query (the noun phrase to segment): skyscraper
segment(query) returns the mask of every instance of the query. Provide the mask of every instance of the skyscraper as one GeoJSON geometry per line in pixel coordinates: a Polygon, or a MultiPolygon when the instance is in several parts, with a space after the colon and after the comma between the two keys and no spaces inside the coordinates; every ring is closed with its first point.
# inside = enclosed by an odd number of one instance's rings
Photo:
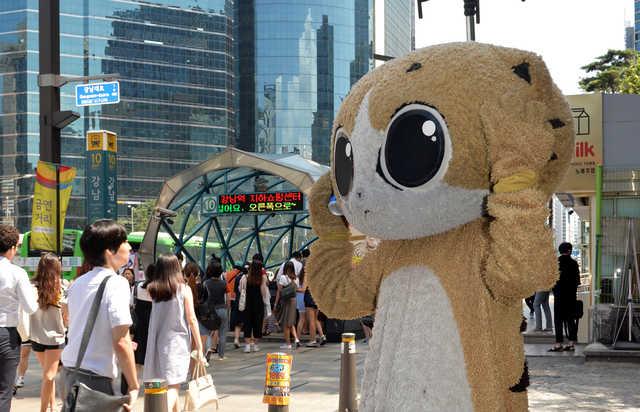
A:
{"type": "MultiPolygon", "coordinates": [[[[355,82],[373,67],[373,45],[374,0],[285,0],[276,2],[265,0],[236,0],[235,5],[235,37],[237,41],[237,118],[239,147],[246,150],[267,153],[295,152],[321,163],[329,163],[329,145],[333,120],[342,100],[355,82]]],[[[387,32],[386,49],[405,54],[412,49],[413,18],[413,2],[406,0],[386,0],[386,25],[379,28],[387,32]]]]}
{"type": "MultiPolygon", "coordinates": [[[[375,29],[375,47],[374,52],[376,55],[394,58],[399,57],[415,49],[415,32],[414,1],[404,0],[375,0],[374,12],[375,16],[374,31],[375,29]]],[[[382,64],[383,60],[376,60],[376,65],[382,64]]]]}
{"type": "Polygon", "coordinates": [[[639,51],[640,51],[640,0],[635,0],[634,3],[635,28],[634,34],[635,44],[635,49],[639,51]]]}
{"type": "MultiPolygon", "coordinates": [[[[133,0],[62,0],[60,22],[61,75],[84,76],[112,73],[120,73],[121,100],[120,104],[76,108],[73,84],[66,86],[61,91],[62,110],[77,110],[83,116],[62,131],[62,162],[79,168],[67,219],[67,227],[81,227],[85,222],[84,198],[85,136],[88,130],[105,129],[118,133],[118,199],[138,201],[155,198],[161,185],[166,178],[209,157],[233,142],[235,131],[233,97],[233,65],[232,0],[157,0],[153,2],[133,0]]],[[[39,144],[38,99],[38,0],[0,1],[0,184],[3,219],[25,231],[30,224],[33,171],[38,158],[39,144]]],[[[127,214],[123,206],[119,214],[127,214]]]]}

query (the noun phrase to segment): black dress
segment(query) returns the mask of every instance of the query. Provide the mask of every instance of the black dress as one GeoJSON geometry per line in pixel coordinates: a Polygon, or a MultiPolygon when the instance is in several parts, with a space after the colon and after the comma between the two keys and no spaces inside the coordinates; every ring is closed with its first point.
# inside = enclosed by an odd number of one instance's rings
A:
{"type": "MultiPolygon", "coordinates": [[[[145,357],[148,337],[149,321],[151,313],[152,303],[151,301],[144,300],[139,298],[136,293],[134,296],[135,310],[134,310],[136,322],[135,326],[134,335],[132,340],[138,344],[134,354],[136,364],[143,365],[145,357]]],[[[138,284],[134,287],[138,288],[138,284]]]]}
{"type": "Polygon", "coordinates": [[[246,303],[244,313],[244,335],[245,339],[251,337],[252,333],[254,338],[262,338],[262,326],[265,308],[261,291],[261,285],[252,285],[247,282],[246,289],[246,303]]]}

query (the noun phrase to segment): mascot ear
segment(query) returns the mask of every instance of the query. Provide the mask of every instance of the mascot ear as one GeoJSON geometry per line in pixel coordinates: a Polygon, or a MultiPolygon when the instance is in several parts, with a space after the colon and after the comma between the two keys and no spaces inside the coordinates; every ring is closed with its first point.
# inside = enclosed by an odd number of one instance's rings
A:
{"type": "MultiPolygon", "coordinates": [[[[563,178],[573,154],[574,136],[572,113],[562,93],[553,82],[544,61],[536,54],[520,50],[494,47],[493,51],[504,62],[506,69],[510,70],[513,76],[514,85],[513,92],[521,95],[530,100],[538,102],[544,105],[545,121],[550,128],[553,139],[545,164],[538,172],[538,180],[536,186],[549,195],[554,192],[557,186],[563,178]]],[[[521,149],[525,152],[536,142],[529,142],[521,149]]]]}

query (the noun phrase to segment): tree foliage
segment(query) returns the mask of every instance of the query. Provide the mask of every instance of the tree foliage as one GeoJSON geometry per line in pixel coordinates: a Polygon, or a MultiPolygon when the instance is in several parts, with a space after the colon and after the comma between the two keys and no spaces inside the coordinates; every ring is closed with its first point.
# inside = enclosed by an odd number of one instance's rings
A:
{"type": "Polygon", "coordinates": [[[588,76],[583,78],[579,82],[579,87],[588,92],[621,93],[640,94],[640,82],[639,53],[634,50],[617,50],[609,49],[607,53],[596,58],[596,60],[580,68],[587,72],[588,76]]]}

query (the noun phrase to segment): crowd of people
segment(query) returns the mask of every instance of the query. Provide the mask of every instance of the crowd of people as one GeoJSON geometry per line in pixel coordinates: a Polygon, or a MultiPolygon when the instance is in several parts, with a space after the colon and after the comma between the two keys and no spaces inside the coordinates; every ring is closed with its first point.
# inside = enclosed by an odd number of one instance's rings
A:
{"type": "Polygon", "coordinates": [[[19,247],[19,232],[13,227],[0,225],[0,365],[0,412],[10,411],[13,389],[23,386],[31,350],[42,367],[40,412],[56,411],[56,394],[64,401],[74,385],[80,382],[92,389],[109,395],[126,394],[125,410],[131,410],[137,399],[141,381],[148,379],[164,379],[168,386],[168,411],[178,411],[179,386],[187,381],[197,361],[206,365],[215,354],[219,360],[224,360],[227,331],[233,331],[234,348],[242,348],[239,333],[243,331],[244,353],[259,352],[259,342],[264,334],[282,330],[284,337],[282,349],[293,350],[302,345],[301,336],[310,335],[305,347],[318,347],[326,342],[320,313],[305,283],[305,263],[310,251],[296,252],[273,273],[265,271],[263,255],[256,253],[250,262],[237,264],[225,273],[220,260],[214,254],[203,272],[196,263],[182,264],[182,255],[162,255],[144,271],[144,280],[137,280],[136,269],[129,267],[131,250],[124,227],[112,220],[100,220],[85,228],[80,240],[84,261],[71,283],[63,279],[61,260],[53,253],[43,254],[32,279],[19,267],[11,263],[19,247]],[[91,309],[94,304],[99,306],[94,320],[91,309]],[[61,387],[56,389],[56,378],[61,387]]]}

